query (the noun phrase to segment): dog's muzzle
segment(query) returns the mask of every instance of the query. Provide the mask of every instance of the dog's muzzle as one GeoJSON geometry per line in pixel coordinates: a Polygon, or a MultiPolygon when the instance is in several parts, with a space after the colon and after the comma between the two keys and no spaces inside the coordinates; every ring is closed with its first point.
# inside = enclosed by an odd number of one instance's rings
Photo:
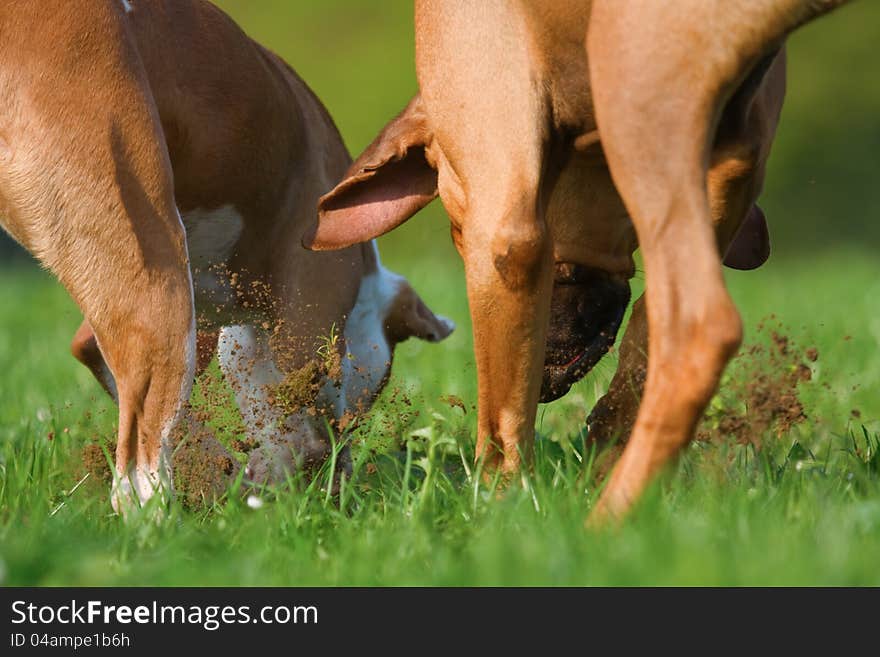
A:
{"type": "Polygon", "coordinates": [[[540,401],[544,403],[555,400],[567,393],[572,385],[586,375],[613,345],[630,299],[630,289],[628,281],[600,270],[567,263],[557,263],[555,275],[540,401]]]}

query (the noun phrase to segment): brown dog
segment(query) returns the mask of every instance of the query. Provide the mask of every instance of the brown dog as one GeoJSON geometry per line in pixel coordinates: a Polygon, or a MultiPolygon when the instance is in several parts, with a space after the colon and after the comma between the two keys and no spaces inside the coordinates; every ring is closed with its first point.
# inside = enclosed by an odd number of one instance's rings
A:
{"type": "Polygon", "coordinates": [[[770,249],[764,217],[755,205],[784,95],[784,38],[792,29],[843,2],[827,0],[759,0],[747,3],[707,0],[644,3],[637,0],[486,0],[477,4],[444,0],[416,0],[416,48],[420,93],[357,160],[344,181],[321,201],[319,226],[306,244],[316,249],[338,248],[376,236],[400,224],[439,193],[451,218],[453,239],[464,260],[472,315],[479,387],[478,454],[505,473],[515,471],[532,439],[537,402],[557,396],[596,362],[613,341],[628,300],[633,250],[640,245],[646,269],[646,301],[639,301],[622,347],[621,369],[604,404],[605,426],[626,426],[626,394],[629,374],[650,354],[644,393],[632,436],[600,500],[596,517],[625,512],[657,471],[686,444],[742,334],[740,318],[723,284],[720,253],[726,253],[731,265],[748,269],[765,260],[770,249]]]}
{"type": "Polygon", "coordinates": [[[212,356],[220,327],[220,364],[234,389],[249,432],[261,446],[250,455],[250,476],[257,481],[271,481],[302,462],[320,461],[331,448],[316,408],[339,420],[368,408],[386,380],[395,343],[414,335],[434,342],[448,336],[453,324],[433,314],[404,280],[382,267],[374,244],[359,245],[335,254],[312,254],[301,249],[302,234],[312,226],[317,199],[339,180],[352,161],[332,120],[308,86],[279,58],[247,37],[224,13],[203,0],[44,0],[0,4],[0,219],[7,230],[59,277],[87,318],[74,340],[73,350],[118,401],[120,411],[113,502],[116,509],[171,486],[169,440],[181,420],[196,368],[196,318],[204,357],[212,356]]]}

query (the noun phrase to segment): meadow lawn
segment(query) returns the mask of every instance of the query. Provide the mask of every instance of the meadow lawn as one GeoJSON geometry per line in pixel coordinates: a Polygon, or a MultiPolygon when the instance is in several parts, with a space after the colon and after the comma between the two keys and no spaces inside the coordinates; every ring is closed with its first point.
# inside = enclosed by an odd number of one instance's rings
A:
{"type": "Polygon", "coordinates": [[[49,275],[31,271],[2,272],[0,342],[0,576],[3,584],[76,585],[391,585],[880,584],[876,556],[880,550],[880,407],[876,374],[880,369],[880,318],[875,310],[880,291],[876,258],[845,251],[809,261],[774,262],[761,272],[729,276],[753,340],[760,320],[774,314],[797,349],[818,348],[812,379],[798,386],[808,419],[781,435],[769,430],[759,451],[729,439],[694,444],[671,474],[649,492],[641,507],[618,529],[595,532],[582,528],[598,486],[582,438],[583,419],[612,372],[612,362],[602,365],[564,399],[540,408],[535,471],[499,498],[472,470],[475,391],[473,359],[459,266],[414,259],[408,269],[415,284],[433,304],[460,322],[456,334],[440,346],[411,341],[399,346],[389,390],[354,439],[355,474],[338,498],[325,495],[322,483],[285,493],[259,509],[251,509],[232,494],[230,502],[196,510],[174,506],[167,522],[124,522],[111,514],[107,485],[90,479],[72,491],[86,471],[80,458],[83,445],[114,434],[115,408],[86,371],[67,354],[67,343],[79,321],[79,312],[49,275]]]}

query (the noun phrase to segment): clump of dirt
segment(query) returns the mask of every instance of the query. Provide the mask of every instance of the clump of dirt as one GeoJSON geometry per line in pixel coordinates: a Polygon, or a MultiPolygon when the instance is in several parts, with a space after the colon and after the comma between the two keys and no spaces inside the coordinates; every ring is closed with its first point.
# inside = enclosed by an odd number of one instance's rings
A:
{"type": "Polygon", "coordinates": [[[322,388],[328,381],[337,387],[341,386],[343,369],[342,364],[342,342],[338,331],[335,325],[331,327],[329,335],[319,337],[317,349],[312,345],[291,337],[278,325],[269,337],[276,363],[282,371],[287,372],[282,382],[269,391],[270,401],[283,415],[290,415],[304,410],[313,416],[319,414],[323,409],[317,408],[315,403],[322,388]],[[314,352],[316,356],[303,365],[297,366],[302,360],[302,353],[314,352]]]}
{"type": "Polygon", "coordinates": [[[780,437],[808,418],[800,398],[801,386],[812,381],[813,371],[808,363],[814,363],[820,358],[817,347],[801,348],[789,337],[783,334],[780,325],[771,328],[763,321],[757,328],[763,339],[742,348],[738,357],[733,361],[721,386],[721,391],[713,400],[697,430],[696,439],[703,441],[718,441],[732,439],[741,444],[751,444],[759,448],[768,434],[780,437]]]}
{"type": "Polygon", "coordinates": [[[259,446],[259,442],[253,437],[249,437],[247,438],[231,440],[231,447],[236,451],[244,454],[248,454],[259,446]]]}
{"type": "Polygon", "coordinates": [[[313,405],[320,391],[324,377],[324,370],[318,362],[314,360],[299,368],[291,370],[285,377],[283,381],[274,388],[271,392],[270,400],[273,405],[286,415],[290,415],[313,405]]]}
{"type": "MultiPolygon", "coordinates": [[[[97,443],[90,443],[83,446],[81,453],[81,460],[86,472],[89,473],[92,479],[109,485],[113,480],[113,473],[101,445],[97,443]]],[[[112,449],[110,452],[112,459],[112,449]]]]}
{"type": "Polygon", "coordinates": [[[327,378],[337,386],[341,385],[342,377],[342,354],[333,344],[332,349],[329,347],[325,350],[318,351],[322,356],[322,367],[327,378]]]}
{"type": "Polygon", "coordinates": [[[450,394],[448,395],[444,395],[440,397],[440,401],[445,403],[452,408],[460,408],[464,414],[467,414],[467,410],[466,406],[464,402],[459,396],[450,394]]]}
{"type": "Polygon", "coordinates": [[[211,431],[193,419],[188,422],[184,422],[173,438],[173,464],[175,493],[182,505],[188,508],[195,509],[219,499],[224,495],[237,473],[240,465],[217,440],[211,431]]]}

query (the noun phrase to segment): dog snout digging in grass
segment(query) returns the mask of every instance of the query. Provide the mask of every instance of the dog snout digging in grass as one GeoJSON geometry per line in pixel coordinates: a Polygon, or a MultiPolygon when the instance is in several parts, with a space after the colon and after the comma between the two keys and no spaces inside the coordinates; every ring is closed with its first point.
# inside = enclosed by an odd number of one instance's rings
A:
{"type": "Polygon", "coordinates": [[[626,430],[639,408],[628,443],[593,512],[596,520],[626,512],[656,472],[687,443],[742,335],[740,318],[723,282],[721,253],[732,267],[758,267],[770,253],[765,218],[756,205],[785,92],[784,38],[792,30],[843,2],[814,0],[761,0],[745,3],[710,0],[646,3],[635,0],[488,0],[479,3],[416,0],[416,65],[421,92],[355,162],[344,181],[321,200],[319,223],[306,244],[316,249],[341,248],[393,229],[439,194],[451,219],[453,240],[463,258],[473,322],[479,393],[478,455],[503,474],[516,472],[533,439],[537,402],[557,397],[590,368],[612,342],[627,300],[633,250],[640,245],[646,271],[646,296],[638,301],[622,343],[620,365],[609,392],[592,416],[595,436],[626,430]],[[648,366],[643,388],[637,374],[648,366]]]}
{"type": "MultiPolygon", "coordinates": [[[[287,469],[321,460],[330,450],[323,414],[332,422],[367,409],[386,380],[395,342],[414,336],[437,342],[451,333],[452,323],[431,313],[405,280],[382,267],[374,243],[360,245],[332,254],[312,254],[301,248],[302,235],[313,223],[317,199],[342,177],[351,161],[332,119],[307,86],[282,60],[247,37],[223,12],[203,0],[5,2],[0,9],[0,29],[4,44],[0,66],[0,215],[3,227],[60,279],[86,317],[71,347],[120,405],[112,502],[120,512],[172,487],[169,442],[177,430],[196,421],[185,411],[198,361],[209,360],[219,341],[220,366],[232,386],[250,436],[260,444],[251,455],[248,474],[259,483],[277,481],[287,469]],[[334,330],[340,335],[323,359],[315,355],[334,330]]],[[[203,448],[214,455],[220,447],[207,441],[203,448]]]]}

